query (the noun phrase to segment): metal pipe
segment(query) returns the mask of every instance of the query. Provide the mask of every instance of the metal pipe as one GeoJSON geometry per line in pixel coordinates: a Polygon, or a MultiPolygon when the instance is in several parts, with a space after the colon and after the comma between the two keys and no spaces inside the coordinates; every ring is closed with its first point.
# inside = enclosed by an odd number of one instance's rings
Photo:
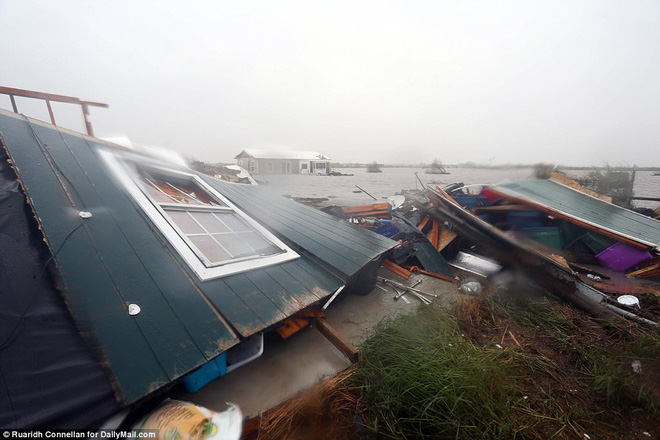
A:
{"type": "Polygon", "coordinates": [[[354,185],[363,192],[370,197],[375,201],[379,200],[373,196],[359,186],[358,185],[354,185]]]}
{"type": "Polygon", "coordinates": [[[399,283],[389,279],[382,277],[378,277],[378,280],[386,284],[392,284],[390,285],[401,287],[399,288],[409,289],[414,292],[424,295],[430,296],[436,298],[438,297],[438,295],[426,292],[421,291],[399,283]]]}
{"type": "Polygon", "coordinates": [[[324,310],[331,304],[343,289],[344,289],[345,285],[340,286],[335,292],[329,299],[322,308],[324,310]]]}
{"type": "Polygon", "coordinates": [[[421,278],[420,280],[419,278],[413,285],[408,288],[407,288],[400,293],[398,293],[398,295],[394,297],[395,300],[398,299],[404,295],[408,290],[413,288],[422,282],[421,278]]]}

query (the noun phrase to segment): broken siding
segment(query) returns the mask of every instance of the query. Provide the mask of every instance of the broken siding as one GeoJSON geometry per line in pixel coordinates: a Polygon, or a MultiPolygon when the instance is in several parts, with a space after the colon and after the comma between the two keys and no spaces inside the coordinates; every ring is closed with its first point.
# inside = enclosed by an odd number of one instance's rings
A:
{"type": "Polygon", "coordinates": [[[582,193],[550,180],[518,181],[497,185],[491,188],[502,195],[519,201],[592,226],[618,239],[624,238],[651,247],[658,247],[660,243],[660,222],[651,218],[603,201],[582,193]]]}

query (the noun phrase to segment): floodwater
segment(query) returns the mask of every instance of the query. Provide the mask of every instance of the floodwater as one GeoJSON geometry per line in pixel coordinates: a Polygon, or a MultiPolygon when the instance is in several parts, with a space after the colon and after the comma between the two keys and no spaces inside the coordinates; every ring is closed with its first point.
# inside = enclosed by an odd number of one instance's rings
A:
{"type": "MultiPolygon", "coordinates": [[[[435,184],[441,186],[462,181],[465,185],[476,184],[491,184],[533,177],[535,171],[531,168],[505,169],[462,168],[446,168],[450,174],[444,175],[425,174],[423,168],[401,168],[382,168],[382,173],[367,173],[365,168],[333,169],[346,174],[353,174],[353,176],[280,175],[259,175],[255,176],[258,181],[272,188],[282,195],[309,198],[328,198],[327,204],[335,204],[343,206],[373,203],[374,199],[365,193],[370,194],[379,201],[384,200],[404,189],[420,189],[421,185],[416,175],[425,184],[435,184]],[[365,191],[359,191],[358,186],[365,191]]],[[[660,176],[653,176],[653,172],[637,171],[634,190],[636,196],[655,197],[660,198],[660,176]]],[[[637,206],[654,208],[660,206],[660,202],[636,201],[637,206]]],[[[584,176],[590,171],[584,170],[572,170],[567,173],[574,176],[584,176]]]]}

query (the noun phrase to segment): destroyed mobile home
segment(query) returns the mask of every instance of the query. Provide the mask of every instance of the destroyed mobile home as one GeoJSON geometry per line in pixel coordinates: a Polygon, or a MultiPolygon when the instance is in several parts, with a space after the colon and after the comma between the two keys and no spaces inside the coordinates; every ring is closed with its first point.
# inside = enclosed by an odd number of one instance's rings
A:
{"type": "Polygon", "coordinates": [[[621,317],[656,327],[660,318],[660,221],[617,206],[553,180],[527,180],[484,187],[474,195],[460,183],[443,188],[429,188],[424,191],[404,191],[402,195],[390,198],[390,202],[344,208],[328,207],[324,210],[398,241],[399,245],[383,264],[405,279],[415,272],[452,280],[455,268],[463,279],[460,290],[472,292],[482,289],[479,281],[464,282],[472,274],[485,279],[505,268],[520,273],[553,295],[600,316],[621,317]]]}
{"type": "Polygon", "coordinates": [[[6,428],[37,427],[96,427],[121,409],[148,410],[175,384],[184,382],[190,391],[260,355],[263,348],[263,332],[278,329],[286,334],[295,331],[297,314],[312,315],[322,322],[323,310],[338,294],[361,293],[373,287],[383,255],[397,244],[391,240],[285,198],[274,196],[258,186],[231,184],[114,144],[0,110],[0,211],[2,254],[0,261],[1,299],[0,368],[3,380],[0,390],[0,425],[6,428]]]}

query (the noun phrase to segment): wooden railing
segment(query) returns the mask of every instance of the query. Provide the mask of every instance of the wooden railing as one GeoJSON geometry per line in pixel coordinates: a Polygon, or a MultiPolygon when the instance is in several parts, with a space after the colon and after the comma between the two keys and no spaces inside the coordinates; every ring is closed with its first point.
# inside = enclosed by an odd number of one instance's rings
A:
{"type": "Polygon", "coordinates": [[[108,108],[108,104],[90,101],[83,101],[78,98],[69,96],[46,93],[0,86],[0,94],[9,95],[11,102],[12,108],[15,113],[19,113],[15,98],[15,96],[45,100],[50,119],[52,124],[57,126],[51,105],[51,101],[56,102],[60,102],[80,105],[82,110],[85,125],[88,135],[93,136],[93,132],[91,123],[88,119],[90,106],[108,108]]]}

